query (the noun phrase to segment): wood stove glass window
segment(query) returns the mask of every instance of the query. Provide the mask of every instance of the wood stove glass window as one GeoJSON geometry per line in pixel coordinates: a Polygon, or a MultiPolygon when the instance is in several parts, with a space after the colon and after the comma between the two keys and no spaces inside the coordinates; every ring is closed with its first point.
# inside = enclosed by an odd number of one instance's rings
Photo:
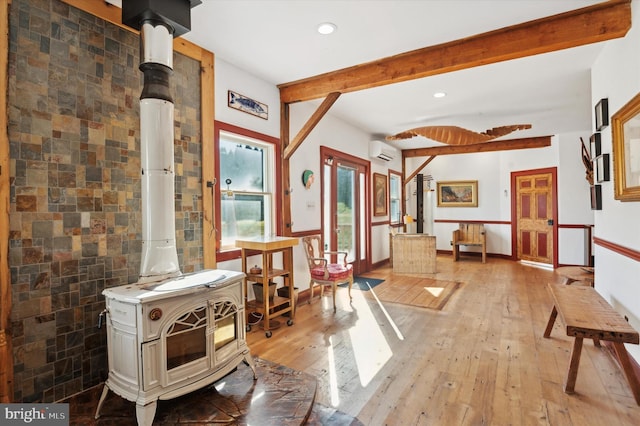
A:
{"type": "Polygon", "coordinates": [[[185,314],[176,320],[168,329],[166,342],[167,350],[167,371],[196,360],[207,356],[206,345],[207,313],[207,308],[204,306],[195,309],[185,314]]]}
{"type": "Polygon", "coordinates": [[[227,345],[227,344],[236,340],[237,336],[236,325],[237,321],[238,309],[236,304],[230,301],[222,301],[214,304],[213,312],[215,325],[214,338],[214,347],[216,351],[227,345]]]}
{"type": "Polygon", "coordinates": [[[272,144],[232,133],[221,131],[219,141],[219,150],[220,164],[219,171],[220,193],[221,231],[221,249],[233,248],[237,238],[250,238],[273,234],[274,224],[273,214],[274,162],[274,149],[272,144]]]}

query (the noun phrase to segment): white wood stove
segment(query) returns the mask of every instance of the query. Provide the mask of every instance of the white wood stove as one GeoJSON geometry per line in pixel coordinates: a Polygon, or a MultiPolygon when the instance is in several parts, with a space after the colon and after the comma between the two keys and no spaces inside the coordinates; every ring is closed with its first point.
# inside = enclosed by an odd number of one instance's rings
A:
{"type": "Polygon", "coordinates": [[[141,33],[141,70],[145,78],[140,100],[142,243],[140,274],[138,283],[103,290],[106,308],[100,319],[106,315],[109,373],[96,412],[96,419],[100,414],[100,409],[110,389],[127,400],[135,401],[138,425],[152,425],[158,401],[177,397],[217,381],[233,370],[243,361],[251,367],[256,378],[255,367],[246,343],[245,329],[243,272],[208,270],[186,275],[180,273],[175,238],[174,104],[170,91],[170,77],[173,71],[173,38],[186,33],[190,28],[190,10],[202,0],[125,0],[122,5],[122,22],[141,33]]]}
{"type": "Polygon", "coordinates": [[[245,326],[243,273],[223,270],[206,270],[201,272],[170,279],[161,282],[126,285],[104,290],[107,314],[106,319],[109,367],[108,377],[96,411],[96,419],[110,389],[127,400],[136,401],[136,417],[139,425],[151,425],[154,417],[158,400],[171,399],[215,382],[235,369],[240,362],[246,362],[253,370],[255,379],[255,366],[245,341],[245,326]]]}

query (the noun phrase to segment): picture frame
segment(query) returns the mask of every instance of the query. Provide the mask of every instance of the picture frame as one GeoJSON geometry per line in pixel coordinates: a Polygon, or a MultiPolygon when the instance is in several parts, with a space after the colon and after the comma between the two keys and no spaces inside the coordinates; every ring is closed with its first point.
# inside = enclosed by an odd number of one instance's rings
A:
{"type": "Polygon", "coordinates": [[[614,199],[622,201],[640,201],[640,92],[612,116],[612,137],[613,159],[614,193],[614,199]]]}
{"type": "Polygon", "coordinates": [[[597,132],[590,136],[590,155],[592,159],[596,158],[597,156],[601,155],[601,133],[597,132]]]}
{"type": "Polygon", "coordinates": [[[608,106],[608,98],[603,98],[596,104],[595,109],[595,116],[596,130],[600,131],[609,125],[608,106]]]}
{"type": "Polygon", "coordinates": [[[437,182],[437,207],[478,207],[478,180],[470,180],[468,181],[447,181],[437,182]]]}
{"type": "Polygon", "coordinates": [[[604,182],[608,182],[610,179],[609,154],[601,154],[593,159],[594,166],[595,178],[596,182],[600,183],[604,182]]]}
{"type": "Polygon", "coordinates": [[[231,90],[228,90],[228,107],[253,115],[263,119],[268,120],[268,105],[257,101],[231,90]]]}
{"type": "Polygon", "coordinates": [[[387,176],[383,174],[377,173],[373,173],[373,188],[374,210],[374,216],[387,216],[387,201],[388,197],[387,176]]]}
{"type": "Polygon", "coordinates": [[[591,210],[602,210],[602,196],[601,185],[594,185],[590,186],[591,210]]]}

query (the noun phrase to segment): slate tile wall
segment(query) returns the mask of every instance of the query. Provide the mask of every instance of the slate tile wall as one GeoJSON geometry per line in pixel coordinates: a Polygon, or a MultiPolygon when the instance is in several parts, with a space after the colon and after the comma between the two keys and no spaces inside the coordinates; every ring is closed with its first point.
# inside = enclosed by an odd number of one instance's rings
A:
{"type": "MultiPolygon", "coordinates": [[[[12,324],[14,355],[14,401],[35,402],[57,401],[100,383],[106,378],[107,366],[105,329],[96,329],[98,314],[104,309],[103,288],[137,282],[140,261],[141,233],[139,106],[142,76],[139,70],[139,39],[137,35],[55,0],[13,0],[10,9],[9,95],[9,130],[11,165],[10,262],[12,286],[12,324]]],[[[172,85],[175,102],[176,222],[178,253],[182,272],[202,270],[201,128],[200,121],[200,69],[197,61],[175,54],[172,85]]]]}

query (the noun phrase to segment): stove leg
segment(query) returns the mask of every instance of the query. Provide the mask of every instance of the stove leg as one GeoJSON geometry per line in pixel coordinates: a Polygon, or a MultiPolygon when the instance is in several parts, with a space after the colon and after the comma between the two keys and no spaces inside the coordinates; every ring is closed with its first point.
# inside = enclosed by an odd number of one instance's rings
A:
{"type": "Polygon", "coordinates": [[[136,404],[136,417],[138,426],[152,426],[157,406],[157,400],[145,405],[140,405],[136,404]]]}
{"type": "Polygon", "coordinates": [[[244,360],[247,365],[251,368],[253,372],[253,376],[254,380],[257,380],[257,374],[255,364],[253,359],[250,353],[248,351],[244,356],[244,360]]]}
{"type": "Polygon", "coordinates": [[[100,399],[99,399],[94,419],[99,419],[100,415],[101,408],[108,394],[109,390],[109,386],[105,383],[100,399]]]}

